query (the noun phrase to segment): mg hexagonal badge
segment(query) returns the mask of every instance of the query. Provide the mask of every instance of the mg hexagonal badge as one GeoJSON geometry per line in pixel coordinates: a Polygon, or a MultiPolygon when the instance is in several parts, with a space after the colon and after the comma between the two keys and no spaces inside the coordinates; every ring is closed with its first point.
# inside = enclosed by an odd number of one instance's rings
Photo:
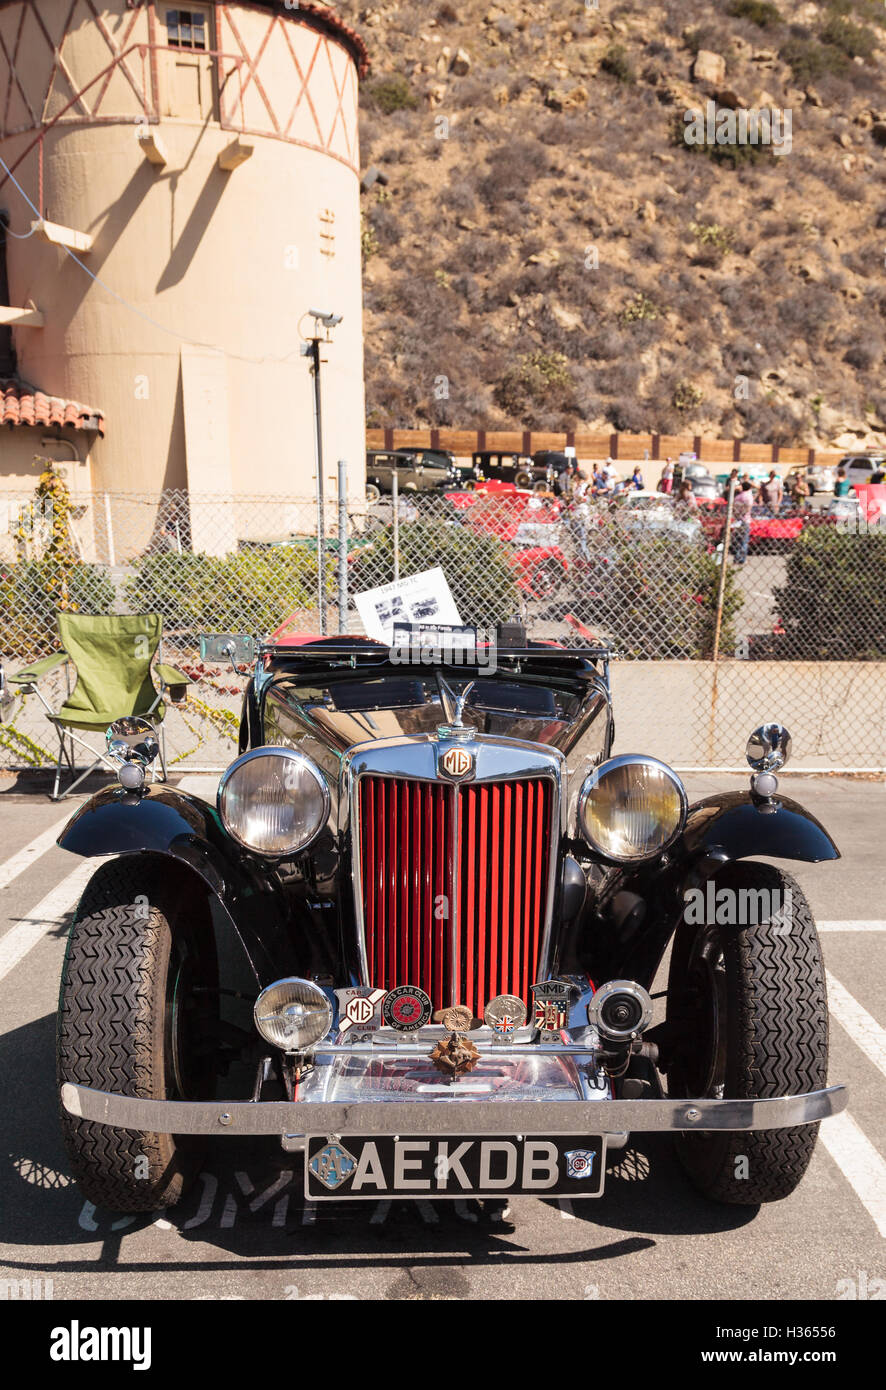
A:
{"type": "Polygon", "coordinates": [[[465,777],[473,771],[474,763],[474,757],[470,752],[459,746],[450,747],[440,758],[439,766],[446,775],[455,779],[460,779],[465,777]]]}

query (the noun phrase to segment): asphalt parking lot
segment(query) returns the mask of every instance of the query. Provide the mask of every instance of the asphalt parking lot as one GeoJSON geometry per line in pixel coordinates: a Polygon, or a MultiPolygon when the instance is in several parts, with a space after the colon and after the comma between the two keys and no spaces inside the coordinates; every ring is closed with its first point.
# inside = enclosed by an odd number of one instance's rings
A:
{"type": "MultiPolygon", "coordinates": [[[[473,1205],[458,1203],[304,1203],[300,1155],[284,1155],[274,1142],[216,1141],[209,1165],[182,1206],[150,1218],[118,1217],[86,1203],[70,1179],[58,1129],[54,1071],[55,1008],[67,925],[91,867],[55,846],[54,837],[73,810],[0,779],[0,1062],[3,1147],[0,1177],[0,1281],[50,1280],[55,1299],[304,1299],[308,1298],[576,1300],[662,1299],[835,1299],[870,1296],[871,1280],[886,1278],[886,919],[883,835],[886,789],[882,782],[829,778],[785,778],[782,787],[824,821],[844,853],[838,863],[797,866],[822,930],[832,1012],[831,1080],[849,1082],[849,1111],[825,1123],[810,1171],[791,1199],[758,1209],[708,1205],[687,1186],[665,1136],[634,1136],[610,1171],[603,1199],[568,1203],[516,1198],[510,1223],[487,1221],[473,1205]]],[[[707,774],[686,779],[691,798],[744,785],[744,778],[707,774]]]]}

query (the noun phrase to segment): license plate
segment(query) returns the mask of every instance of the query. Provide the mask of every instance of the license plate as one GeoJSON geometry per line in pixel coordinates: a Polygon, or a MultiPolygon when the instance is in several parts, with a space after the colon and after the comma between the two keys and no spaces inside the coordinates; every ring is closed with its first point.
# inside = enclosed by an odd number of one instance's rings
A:
{"type": "Polygon", "coordinates": [[[540,1136],[454,1137],[356,1136],[346,1135],[339,1137],[309,1136],[306,1149],[305,1194],[310,1200],[393,1197],[400,1199],[442,1199],[468,1196],[492,1198],[516,1195],[587,1197],[601,1196],[604,1182],[605,1140],[602,1136],[540,1136]]]}

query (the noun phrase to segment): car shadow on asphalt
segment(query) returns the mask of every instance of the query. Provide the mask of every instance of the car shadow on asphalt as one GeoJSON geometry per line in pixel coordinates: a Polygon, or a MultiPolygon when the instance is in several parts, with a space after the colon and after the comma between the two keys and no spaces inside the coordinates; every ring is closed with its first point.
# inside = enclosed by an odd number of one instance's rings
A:
{"type": "MultiPolygon", "coordinates": [[[[612,1157],[604,1198],[558,1203],[520,1196],[511,1203],[512,1220],[497,1219],[477,1201],[305,1202],[301,1154],[284,1154],[274,1140],[215,1140],[210,1143],[206,1165],[190,1192],[176,1208],[146,1216],[121,1215],[87,1203],[72,1179],[59,1128],[55,1073],[55,1016],[51,1014],[6,1033],[0,1040],[0,1124],[6,1141],[0,1176],[0,1240],[6,1247],[51,1248],[58,1252],[52,1259],[7,1259],[8,1266],[58,1275],[107,1269],[141,1271],[230,1269],[232,1254],[241,1266],[292,1272],[303,1260],[313,1270],[375,1268],[401,1272],[402,1291],[396,1282],[385,1297],[408,1297],[413,1286],[401,1270],[448,1263],[582,1264],[636,1254],[656,1244],[655,1235],[725,1231],[751,1221],[755,1209],[714,1206],[696,1195],[682,1176],[666,1136],[642,1136],[612,1157]],[[157,1250],[145,1246],[144,1232],[156,1224],[157,1250]],[[139,1241],[128,1258],[124,1242],[135,1235],[139,1241]],[[170,1249],[169,1232],[181,1239],[170,1249]],[[180,1240],[194,1246],[192,1257],[180,1240]],[[575,1217],[581,1228],[560,1217],[575,1217]]],[[[461,1296],[453,1284],[447,1296],[461,1296]]]]}

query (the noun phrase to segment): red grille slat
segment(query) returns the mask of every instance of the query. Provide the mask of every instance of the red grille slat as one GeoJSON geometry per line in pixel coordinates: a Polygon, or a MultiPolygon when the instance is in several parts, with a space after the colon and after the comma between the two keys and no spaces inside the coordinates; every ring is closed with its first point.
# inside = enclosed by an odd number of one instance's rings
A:
{"type": "Polygon", "coordinates": [[[358,782],[362,900],[369,982],[385,989],[412,982],[427,990],[436,1009],[451,1003],[466,1003],[480,1018],[489,999],[500,993],[515,993],[529,1005],[529,987],[538,977],[550,865],[554,784],[545,777],[459,786],[369,775],[358,782]],[[458,801],[458,893],[453,900],[454,857],[456,853],[456,797],[458,801]]]}

